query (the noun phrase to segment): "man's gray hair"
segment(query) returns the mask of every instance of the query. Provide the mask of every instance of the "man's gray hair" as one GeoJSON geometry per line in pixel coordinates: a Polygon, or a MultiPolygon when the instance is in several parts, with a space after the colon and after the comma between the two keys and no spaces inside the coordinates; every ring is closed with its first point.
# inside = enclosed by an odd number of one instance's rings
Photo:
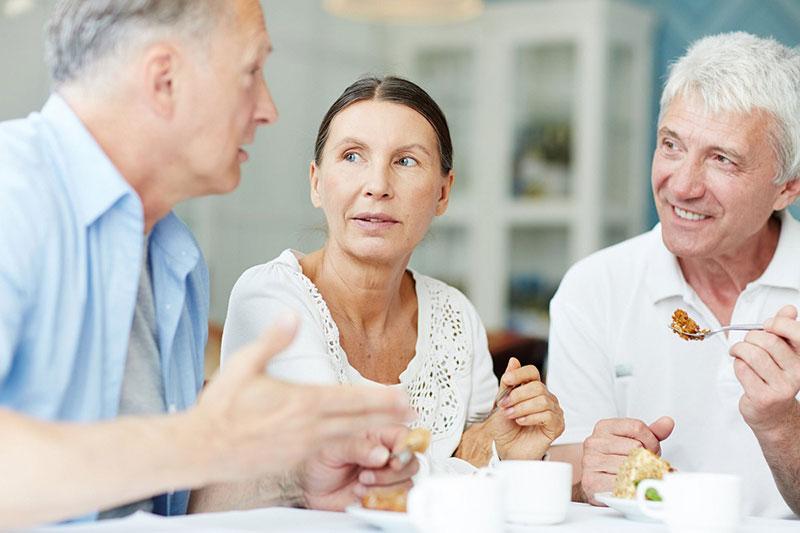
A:
{"type": "Polygon", "coordinates": [[[702,38],[691,45],[686,54],[670,67],[669,76],[661,97],[659,123],[669,105],[676,96],[700,96],[709,112],[749,112],[759,109],[768,113],[774,123],[767,135],[777,158],[778,166],[775,183],[780,184],[800,178],[800,50],[785,46],[771,38],[762,38],[743,32],[733,32],[702,38]]]}
{"type": "Polygon", "coordinates": [[[208,37],[225,14],[226,6],[230,0],[58,0],[47,27],[46,56],[54,84],[58,86],[67,83],[84,81],[98,74],[111,74],[102,66],[110,60],[124,60],[127,53],[156,39],[167,37],[195,40],[199,43],[208,43],[208,37]]]}

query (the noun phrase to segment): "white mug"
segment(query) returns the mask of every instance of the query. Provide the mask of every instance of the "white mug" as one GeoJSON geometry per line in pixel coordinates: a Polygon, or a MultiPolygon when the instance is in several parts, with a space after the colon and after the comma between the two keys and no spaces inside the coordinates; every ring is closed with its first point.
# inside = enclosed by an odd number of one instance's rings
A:
{"type": "Polygon", "coordinates": [[[412,523],[423,533],[438,533],[452,531],[463,533],[501,533],[504,529],[504,519],[498,480],[486,476],[476,475],[436,475],[421,479],[409,493],[407,507],[408,515],[412,523]]]}
{"type": "Polygon", "coordinates": [[[640,482],[637,487],[636,497],[639,508],[645,515],[662,520],[668,525],[673,533],[730,533],[735,531],[741,521],[741,478],[735,475],[700,473],[675,473],[666,473],[663,480],[647,479],[640,482]],[[656,489],[663,501],[661,510],[652,509],[645,497],[645,492],[651,488],[656,489]]]}
{"type": "Polygon", "coordinates": [[[519,524],[532,525],[557,524],[565,520],[572,489],[572,465],[564,462],[527,460],[510,460],[499,462],[494,471],[500,480],[507,521],[519,524]]]}

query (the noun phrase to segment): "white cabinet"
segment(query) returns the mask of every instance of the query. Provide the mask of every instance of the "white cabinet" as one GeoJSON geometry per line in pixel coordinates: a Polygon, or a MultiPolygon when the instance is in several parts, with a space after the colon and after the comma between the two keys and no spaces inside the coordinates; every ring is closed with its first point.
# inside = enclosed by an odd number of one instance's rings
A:
{"type": "Polygon", "coordinates": [[[653,16],[643,8],[611,0],[543,0],[539,2],[489,5],[481,17],[465,24],[421,27],[396,27],[388,31],[389,72],[405,76],[425,87],[443,108],[450,122],[455,148],[456,184],[449,212],[435,222],[430,234],[414,255],[412,266],[464,289],[490,329],[509,327],[533,334],[547,335],[546,306],[568,265],[600,248],[643,231],[649,172],[653,16]]]}

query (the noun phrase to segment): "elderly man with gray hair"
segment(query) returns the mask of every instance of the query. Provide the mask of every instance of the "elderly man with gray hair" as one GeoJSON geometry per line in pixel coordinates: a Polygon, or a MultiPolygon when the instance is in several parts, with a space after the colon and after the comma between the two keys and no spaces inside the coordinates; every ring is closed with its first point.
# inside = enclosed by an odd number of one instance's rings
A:
{"type": "Polygon", "coordinates": [[[271,46],[258,0],[58,0],[48,29],[47,50],[56,89],[40,113],[0,124],[0,458],[0,529],[74,517],[120,516],[139,508],[168,515],[186,512],[188,488],[260,477],[258,505],[291,504],[339,510],[367,488],[358,479],[370,479],[370,485],[408,485],[417,465],[390,460],[388,455],[409,430],[398,424],[410,416],[406,397],[396,390],[291,385],[270,379],[263,371],[269,358],[290,343],[298,322],[292,315],[282,318],[254,344],[244,349],[196,400],[202,384],[208,308],[208,274],[198,245],[171,208],[184,199],[234,190],[257,127],[276,121],[277,113],[261,71],[271,46]]]}
{"type": "Polygon", "coordinates": [[[800,402],[800,322],[796,321],[800,298],[800,224],[785,209],[800,195],[800,52],[774,41],[739,32],[700,39],[673,65],[663,93],[652,170],[652,187],[660,223],[650,232],[594,254],[570,268],[551,304],[549,387],[561,399],[567,427],[550,456],[573,462],[576,469],[574,498],[597,504],[595,494],[610,490],[615,476],[629,451],[640,446],[662,455],[680,470],[738,474],[742,478],[746,513],[780,518],[800,512],[800,402]],[[763,330],[713,335],[700,341],[686,341],[669,330],[672,313],[682,308],[702,326],[714,329],[731,324],[763,323],[763,330]]]}

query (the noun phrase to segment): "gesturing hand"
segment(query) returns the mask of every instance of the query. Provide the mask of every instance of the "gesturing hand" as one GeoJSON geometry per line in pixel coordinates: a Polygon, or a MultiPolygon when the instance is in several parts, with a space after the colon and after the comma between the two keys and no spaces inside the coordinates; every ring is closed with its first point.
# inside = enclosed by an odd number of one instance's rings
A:
{"type": "Polygon", "coordinates": [[[501,385],[512,388],[511,392],[499,403],[499,409],[484,423],[491,430],[500,459],[540,459],[552,443],[564,430],[564,416],[557,399],[545,386],[536,367],[532,365],[522,367],[516,358],[511,358],[501,380],[501,385]]]}
{"type": "Polygon", "coordinates": [[[411,477],[417,472],[419,465],[415,456],[406,465],[395,459],[390,460],[390,452],[396,449],[409,431],[405,426],[393,425],[369,430],[325,446],[311,459],[302,465],[299,471],[298,481],[309,508],[340,511],[363,495],[369,489],[375,487],[401,487],[407,490],[411,488],[411,477]]]}
{"type": "Polygon", "coordinates": [[[787,420],[800,418],[800,406],[796,398],[800,389],[800,323],[797,319],[797,309],[792,306],[785,306],[772,318],[765,322],[763,331],[750,331],[743,341],[735,344],[730,350],[730,354],[735,357],[734,366],[735,375],[742,385],[744,393],[739,402],[739,407],[745,421],[753,430],[757,437],[795,426],[787,424],[787,420]]]}
{"type": "Polygon", "coordinates": [[[581,485],[586,501],[594,505],[602,505],[593,498],[595,493],[609,491],[613,488],[614,479],[629,452],[636,447],[644,447],[660,456],[660,442],[666,439],[674,429],[674,420],[668,417],[661,417],[649,426],[640,420],[618,418],[602,420],[597,423],[592,434],[584,442],[583,448],[581,485]]]}
{"type": "Polygon", "coordinates": [[[407,421],[411,415],[405,394],[394,389],[366,387],[293,385],[270,378],[264,371],[268,360],[287,346],[294,336],[297,326],[297,317],[290,316],[270,327],[260,339],[234,355],[200,397],[198,405],[188,412],[197,439],[202,439],[210,455],[208,462],[211,469],[207,482],[233,481],[289,471],[317,452],[323,444],[331,445],[338,439],[349,438],[372,427],[407,421]]]}

